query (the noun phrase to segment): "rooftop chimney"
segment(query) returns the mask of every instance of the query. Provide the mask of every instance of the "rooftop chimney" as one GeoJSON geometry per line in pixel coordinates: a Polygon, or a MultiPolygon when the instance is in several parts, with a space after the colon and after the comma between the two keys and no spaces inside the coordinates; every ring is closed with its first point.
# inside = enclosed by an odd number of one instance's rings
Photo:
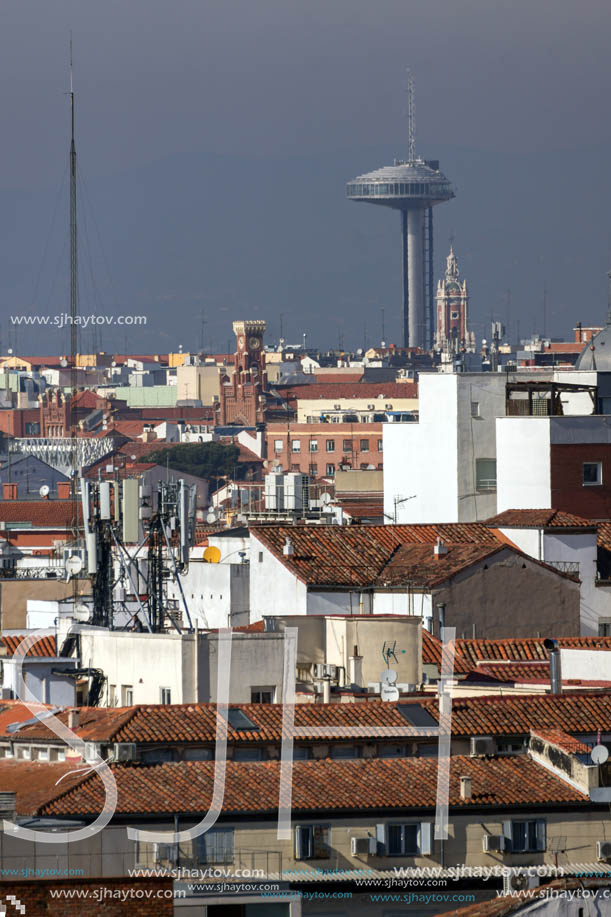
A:
{"type": "Polygon", "coordinates": [[[70,729],[74,729],[80,727],[80,711],[77,707],[69,710],[68,717],[68,725],[70,729]]]}
{"type": "Polygon", "coordinates": [[[294,546],[290,538],[287,535],[283,549],[283,556],[294,556],[294,546]]]}
{"type": "Polygon", "coordinates": [[[442,541],[440,537],[438,537],[434,547],[434,554],[437,558],[445,555],[448,553],[448,549],[442,541]]]}
{"type": "Polygon", "coordinates": [[[460,793],[461,799],[466,800],[471,799],[472,795],[472,778],[469,776],[460,776],[460,793]]]}
{"type": "Polygon", "coordinates": [[[562,693],[562,680],[561,669],[560,652],[557,640],[547,637],[544,641],[544,647],[549,651],[550,669],[550,686],[552,694],[557,695],[562,693]]]}
{"type": "Polygon", "coordinates": [[[57,498],[64,500],[69,500],[71,496],[71,481],[57,481],[57,498]]]}
{"type": "Polygon", "coordinates": [[[2,483],[2,494],[4,500],[18,500],[18,483],[2,483]]]}

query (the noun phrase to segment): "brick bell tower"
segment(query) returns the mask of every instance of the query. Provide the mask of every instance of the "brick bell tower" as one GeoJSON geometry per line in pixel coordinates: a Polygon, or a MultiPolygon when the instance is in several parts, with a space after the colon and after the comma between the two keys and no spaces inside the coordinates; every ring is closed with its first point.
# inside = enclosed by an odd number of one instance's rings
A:
{"type": "Polygon", "coordinates": [[[234,367],[232,377],[221,387],[220,406],[220,425],[237,424],[252,426],[263,421],[264,400],[263,396],[266,380],[263,346],[263,338],[266,328],[266,321],[237,321],[232,324],[236,338],[236,351],[234,355],[234,367]]]}
{"type": "Polygon", "coordinates": [[[434,349],[440,351],[454,353],[475,351],[475,334],[468,329],[468,307],[469,297],[466,280],[460,280],[457,259],[452,247],[447,258],[445,278],[439,281],[436,296],[436,329],[434,349]]]}

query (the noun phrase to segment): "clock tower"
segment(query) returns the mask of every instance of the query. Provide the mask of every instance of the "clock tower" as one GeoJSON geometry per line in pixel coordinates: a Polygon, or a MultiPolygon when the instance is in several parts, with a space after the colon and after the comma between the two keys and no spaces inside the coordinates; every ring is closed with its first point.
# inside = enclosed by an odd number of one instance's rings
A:
{"type": "Polygon", "coordinates": [[[234,355],[234,364],[232,377],[221,388],[221,424],[241,424],[251,427],[263,420],[263,390],[265,386],[265,369],[263,345],[263,338],[266,327],[265,321],[237,321],[232,324],[236,338],[236,351],[234,355]]]}

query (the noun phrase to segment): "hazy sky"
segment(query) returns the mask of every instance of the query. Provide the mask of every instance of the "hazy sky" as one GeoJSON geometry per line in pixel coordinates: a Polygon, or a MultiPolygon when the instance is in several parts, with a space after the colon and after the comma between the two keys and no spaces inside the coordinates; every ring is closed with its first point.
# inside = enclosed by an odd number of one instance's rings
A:
{"type": "MultiPolygon", "coordinates": [[[[608,99],[611,95],[611,4],[606,0],[377,0],[165,0],[5,0],[0,10],[0,109],[2,124],[0,191],[0,289],[2,350],[8,345],[10,314],[57,313],[67,309],[67,260],[68,30],[73,29],[78,147],[81,176],[81,308],[84,313],[147,315],[146,330],[103,331],[102,346],[137,351],[199,345],[203,310],[207,345],[225,348],[234,318],[266,318],[275,339],[283,312],[285,336],[297,341],[304,330],[313,344],[354,346],[379,340],[384,306],[387,339],[399,341],[400,275],[398,215],[345,200],[345,181],[406,154],[406,66],[415,73],[417,100],[417,150],[438,159],[457,190],[456,200],[436,209],[436,274],[440,274],[451,235],[471,292],[471,316],[478,337],[486,335],[490,315],[508,322],[512,336],[542,329],[543,285],[548,291],[548,333],[567,336],[575,321],[598,322],[606,314],[606,275],[611,259],[608,99]]],[[[9,341],[23,352],[65,349],[65,335],[21,331],[9,341]]]]}

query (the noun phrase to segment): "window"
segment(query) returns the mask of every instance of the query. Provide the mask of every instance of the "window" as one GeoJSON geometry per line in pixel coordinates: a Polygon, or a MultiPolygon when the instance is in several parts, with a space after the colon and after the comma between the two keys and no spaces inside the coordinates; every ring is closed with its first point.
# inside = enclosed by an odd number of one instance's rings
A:
{"type": "Polygon", "coordinates": [[[50,751],[48,747],[42,747],[38,749],[37,759],[40,761],[50,761],[50,751]]]}
{"type": "Polygon", "coordinates": [[[592,462],[588,463],[583,463],[583,486],[593,486],[602,484],[602,462],[592,462]]]}
{"type": "Polygon", "coordinates": [[[243,711],[238,708],[229,708],[227,715],[227,720],[230,727],[235,730],[246,731],[258,730],[259,728],[243,711]]]}
{"type": "Polygon", "coordinates": [[[195,852],[197,861],[201,864],[210,865],[220,865],[232,863],[234,858],[234,828],[214,828],[194,839],[195,852]]]}
{"type": "Polygon", "coordinates": [[[295,745],[293,749],[293,756],[294,760],[309,760],[313,758],[313,749],[309,746],[303,746],[295,745]]]}
{"type": "Polygon", "coordinates": [[[329,855],[329,832],[330,830],[328,825],[311,825],[299,826],[295,826],[295,858],[299,860],[306,859],[326,859],[329,855]]]}
{"type": "Polygon", "coordinates": [[[419,841],[420,825],[416,823],[414,824],[392,824],[388,825],[388,854],[391,856],[411,856],[419,854],[419,841]]]}
{"type": "Polygon", "coordinates": [[[258,562],[261,563],[263,562],[263,553],[264,552],[260,551],[258,553],[258,562]]]}
{"type": "Polygon", "coordinates": [[[344,439],[343,442],[343,452],[346,453],[351,453],[352,451],[352,440],[350,439],[344,439]]]}
{"type": "Polygon", "coordinates": [[[383,450],[383,441],[384,440],[380,439],[378,441],[377,447],[378,445],[378,452],[382,452],[383,450]]]}
{"type": "Polygon", "coordinates": [[[333,439],[327,439],[326,442],[326,451],[329,452],[334,452],[335,450],[335,440],[333,439]]]}
{"type": "Polygon", "coordinates": [[[369,439],[361,439],[360,442],[360,451],[363,452],[368,452],[369,450],[369,439]]]}
{"type": "Polygon", "coordinates": [[[290,470],[293,472],[298,472],[300,471],[300,467],[299,464],[293,463],[290,466],[290,470]]]}
{"type": "Polygon", "coordinates": [[[361,750],[359,746],[351,745],[333,745],[330,750],[330,757],[334,759],[351,758],[356,758],[361,757],[361,750]]]}
{"type": "Polygon", "coordinates": [[[611,619],[607,618],[600,618],[598,624],[598,636],[611,636],[611,619]]]}
{"type": "Polygon", "coordinates": [[[166,705],[171,704],[171,689],[167,687],[160,687],[160,703],[166,705]]]}
{"type": "Polygon", "coordinates": [[[275,687],[251,687],[251,703],[274,703],[275,693],[275,687]]]}
{"type": "Polygon", "coordinates": [[[108,690],[108,706],[117,706],[117,701],[116,684],[110,684],[108,690]]]}
{"type": "Polygon", "coordinates": [[[133,686],[129,685],[121,685],[121,706],[133,706],[133,686]]]}
{"type": "Polygon", "coordinates": [[[301,451],[301,444],[300,440],[292,440],[291,443],[291,449],[293,453],[300,453],[301,451]]]}
{"type": "Polygon", "coordinates": [[[212,760],[214,756],[211,748],[202,747],[196,748],[184,748],[183,759],[186,761],[203,761],[212,760]]]}
{"type": "Polygon", "coordinates": [[[169,748],[153,748],[144,750],[141,753],[141,759],[143,763],[150,764],[158,764],[176,761],[174,750],[169,748]]]}
{"type": "Polygon", "coordinates": [[[510,850],[515,853],[528,852],[545,851],[546,847],[546,823],[544,819],[534,819],[522,821],[514,821],[504,825],[504,835],[510,839],[510,850]]]}
{"type": "Polygon", "coordinates": [[[258,748],[247,748],[235,748],[233,754],[233,760],[242,762],[255,761],[261,761],[263,757],[262,749],[258,748]]]}
{"type": "Polygon", "coordinates": [[[316,477],[318,473],[318,467],[316,463],[310,463],[309,465],[308,472],[310,476],[316,477]]]}
{"type": "Polygon", "coordinates": [[[483,459],[476,459],[476,490],[484,492],[495,492],[497,487],[496,470],[496,459],[483,459]]]}
{"type": "Polygon", "coordinates": [[[332,463],[328,463],[326,466],[326,475],[329,476],[334,476],[335,474],[335,465],[332,463]]]}
{"type": "Polygon", "coordinates": [[[405,757],[409,756],[409,750],[407,746],[386,743],[378,745],[378,756],[381,757],[388,758],[405,757]]]}
{"type": "Polygon", "coordinates": [[[317,452],[318,450],[318,441],[316,440],[310,440],[309,443],[309,451],[312,452],[317,452]]]}
{"type": "Polygon", "coordinates": [[[275,441],[274,439],[274,451],[277,453],[281,453],[283,450],[283,440],[276,439],[275,441]]]}
{"type": "Polygon", "coordinates": [[[471,402],[471,416],[474,418],[479,418],[480,416],[480,406],[479,402],[471,402]]]}

